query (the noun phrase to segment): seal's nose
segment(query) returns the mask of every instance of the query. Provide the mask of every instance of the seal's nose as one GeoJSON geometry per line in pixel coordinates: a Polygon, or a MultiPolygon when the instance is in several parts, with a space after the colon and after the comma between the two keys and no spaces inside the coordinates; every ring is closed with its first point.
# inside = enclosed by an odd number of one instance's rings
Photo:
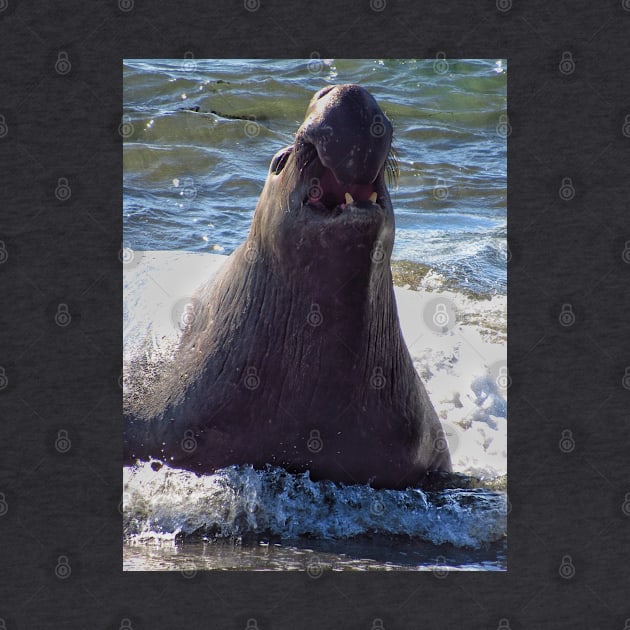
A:
{"type": "Polygon", "coordinates": [[[315,146],[320,160],[332,173],[340,185],[368,185],[373,183],[385,164],[391,145],[392,125],[369,92],[359,85],[347,84],[324,89],[315,95],[308,108],[306,120],[297,132],[297,139],[303,138],[315,146]]]}

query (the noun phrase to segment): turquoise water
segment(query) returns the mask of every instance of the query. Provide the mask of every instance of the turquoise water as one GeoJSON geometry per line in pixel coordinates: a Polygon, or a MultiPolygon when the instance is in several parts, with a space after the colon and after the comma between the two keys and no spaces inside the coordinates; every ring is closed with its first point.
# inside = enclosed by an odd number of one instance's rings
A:
{"type": "Polygon", "coordinates": [[[462,286],[486,293],[506,293],[506,237],[507,143],[505,129],[507,75],[505,60],[125,60],[124,65],[124,112],[121,129],[124,141],[124,245],[136,250],[183,250],[229,254],[244,240],[273,155],[280,148],[291,143],[313,93],[325,85],[353,82],[370,90],[394,125],[394,143],[400,170],[398,185],[390,189],[396,215],[396,240],[393,258],[426,264],[462,286]],[[200,108],[197,113],[182,108],[200,108]]]}

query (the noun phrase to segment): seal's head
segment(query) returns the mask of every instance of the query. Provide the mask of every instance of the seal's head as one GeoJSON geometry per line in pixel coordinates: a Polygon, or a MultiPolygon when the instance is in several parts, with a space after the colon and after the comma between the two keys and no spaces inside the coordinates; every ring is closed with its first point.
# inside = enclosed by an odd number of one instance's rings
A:
{"type": "Polygon", "coordinates": [[[304,121],[298,129],[293,144],[280,150],[272,159],[268,177],[257,208],[250,235],[263,251],[294,263],[300,263],[312,258],[314,252],[308,245],[309,241],[320,248],[351,245],[354,251],[372,247],[377,239],[385,254],[389,255],[393,246],[394,220],[392,207],[385,181],[385,175],[395,173],[391,156],[392,125],[370,93],[358,85],[327,86],[316,93],[309,104],[304,121]],[[287,247],[287,242],[293,243],[294,247],[287,247]]]}

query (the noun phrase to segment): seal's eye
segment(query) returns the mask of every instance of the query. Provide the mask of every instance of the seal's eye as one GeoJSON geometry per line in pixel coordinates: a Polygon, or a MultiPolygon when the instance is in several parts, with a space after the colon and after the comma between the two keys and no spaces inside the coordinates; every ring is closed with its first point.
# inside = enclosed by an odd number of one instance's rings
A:
{"type": "Polygon", "coordinates": [[[272,159],[270,167],[270,171],[276,175],[278,175],[283,169],[293,149],[293,146],[288,146],[276,153],[272,159]]]}

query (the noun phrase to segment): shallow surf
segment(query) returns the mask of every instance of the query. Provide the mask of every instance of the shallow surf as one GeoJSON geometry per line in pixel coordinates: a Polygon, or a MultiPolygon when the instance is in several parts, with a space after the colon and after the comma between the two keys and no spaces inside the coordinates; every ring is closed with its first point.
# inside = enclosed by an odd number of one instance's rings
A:
{"type": "MultiPolygon", "coordinates": [[[[197,569],[307,569],[309,561],[319,563],[321,570],[446,570],[505,570],[508,499],[505,493],[481,488],[430,492],[414,489],[398,491],[311,481],[308,475],[292,475],[280,469],[254,470],[250,466],[231,467],[206,476],[145,463],[124,469],[124,565],[127,570],[189,570],[191,561],[197,569]]],[[[507,384],[501,374],[506,362],[505,297],[484,298],[448,289],[442,276],[419,269],[407,269],[408,287],[395,287],[401,327],[416,367],[442,420],[456,472],[491,480],[507,473],[507,384]],[[434,320],[437,304],[448,304],[447,315],[453,314],[453,321],[436,328],[434,320]]],[[[196,286],[212,277],[226,260],[223,256],[182,252],[128,252],[124,274],[124,347],[126,360],[140,352],[156,362],[171,349],[181,331],[181,317],[196,286]]]]}

